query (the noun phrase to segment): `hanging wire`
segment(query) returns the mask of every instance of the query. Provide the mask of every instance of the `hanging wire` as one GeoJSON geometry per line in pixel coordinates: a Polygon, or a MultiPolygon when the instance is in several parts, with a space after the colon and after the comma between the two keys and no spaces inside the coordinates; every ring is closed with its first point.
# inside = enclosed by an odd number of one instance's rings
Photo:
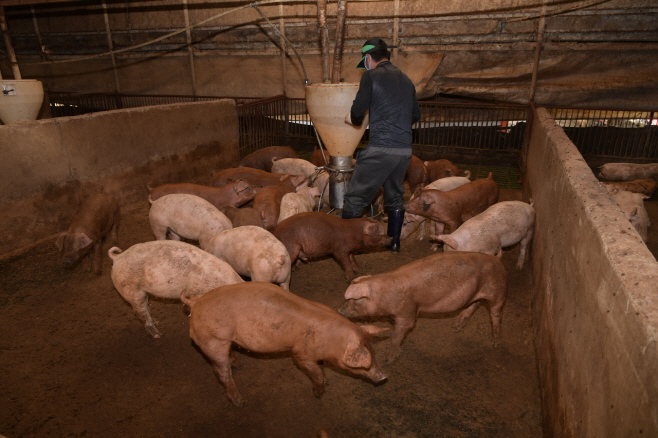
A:
{"type": "Polygon", "coordinates": [[[281,33],[271,22],[263,13],[258,7],[256,3],[252,3],[253,7],[272,28],[275,32],[277,34],[285,41],[287,46],[291,47],[297,57],[303,72],[305,83],[305,85],[310,85],[308,80],[306,71],[303,63],[300,56],[297,51],[285,35],[281,34],[281,33]]]}

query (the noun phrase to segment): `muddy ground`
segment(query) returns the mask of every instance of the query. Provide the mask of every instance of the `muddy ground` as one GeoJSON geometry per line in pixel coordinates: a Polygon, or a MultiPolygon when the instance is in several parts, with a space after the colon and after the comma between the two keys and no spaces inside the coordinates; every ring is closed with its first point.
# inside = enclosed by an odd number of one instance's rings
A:
{"type": "MultiPolygon", "coordinates": [[[[379,386],[327,369],[328,390],[320,400],[313,396],[310,382],[286,354],[262,356],[240,351],[234,376],[237,386],[248,402],[244,408],[233,407],[204,357],[188,337],[188,318],[180,302],[151,300],[150,308],[164,337],[152,339],[113,286],[110,278],[111,260],[105,255],[103,274],[99,278],[79,266],[72,270],[62,269],[54,243],[50,241],[0,265],[0,319],[3,328],[0,343],[0,434],[10,438],[83,436],[92,437],[312,437],[322,428],[332,437],[541,437],[541,418],[538,380],[533,347],[530,307],[530,268],[515,270],[518,247],[505,253],[503,261],[510,275],[510,287],[503,315],[503,335],[499,346],[492,345],[487,306],[481,306],[461,333],[451,328],[457,314],[423,317],[403,344],[403,353],[396,362],[385,367],[390,379],[379,386]]],[[[309,262],[293,273],[291,289],[297,295],[337,307],[347,286],[343,272],[332,258],[309,262]]],[[[413,235],[396,255],[384,250],[356,255],[365,275],[381,273],[432,253],[429,242],[415,240],[413,235]]],[[[121,247],[153,239],[148,222],[147,201],[122,207],[121,247]]],[[[654,221],[651,240],[658,243],[658,204],[651,201],[654,221]]],[[[501,200],[520,199],[520,191],[501,190],[501,200]]],[[[375,343],[377,354],[383,359],[389,340],[375,343]]]]}

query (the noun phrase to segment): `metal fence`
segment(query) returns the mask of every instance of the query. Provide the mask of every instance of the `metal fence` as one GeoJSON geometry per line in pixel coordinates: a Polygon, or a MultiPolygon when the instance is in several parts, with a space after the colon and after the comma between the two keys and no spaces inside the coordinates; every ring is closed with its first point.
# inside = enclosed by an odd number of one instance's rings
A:
{"type": "Polygon", "coordinates": [[[560,126],[586,159],[598,158],[631,160],[637,162],[649,162],[658,160],[658,111],[629,111],[600,109],[596,110],[553,108],[548,108],[556,123],[560,126]]]}
{"type": "MultiPolygon", "coordinates": [[[[283,95],[262,99],[241,97],[107,94],[48,93],[53,117],[69,116],[116,109],[229,98],[235,100],[239,118],[240,140],[240,152],[242,156],[267,146],[292,144],[301,141],[315,143],[316,137],[304,100],[299,98],[288,98],[283,95]]],[[[485,154],[493,154],[502,152],[515,153],[521,150],[528,109],[522,105],[451,103],[420,101],[422,119],[413,127],[413,143],[416,150],[426,147],[442,147],[485,154]]],[[[658,111],[634,111],[548,108],[552,116],[587,159],[625,160],[641,162],[658,161],[658,111]]],[[[368,129],[362,141],[368,141],[368,129]]]]}

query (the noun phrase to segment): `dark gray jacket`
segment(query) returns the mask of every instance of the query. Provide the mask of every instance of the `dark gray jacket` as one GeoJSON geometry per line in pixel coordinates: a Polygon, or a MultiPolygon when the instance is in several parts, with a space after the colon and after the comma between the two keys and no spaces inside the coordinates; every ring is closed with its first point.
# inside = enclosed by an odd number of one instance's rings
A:
{"type": "Polygon", "coordinates": [[[420,119],[420,108],[416,98],[415,88],[411,80],[389,61],[383,61],[377,65],[375,69],[363,73],[358,92],[351,108],[351,119],[354,125],[359,126],[362,122],[367,109],[369,110],[370,124],[370,139],[368,147],[387,148],[406,148],[411,149],[412,141],[412,131],[411,126],[420,119]]]}

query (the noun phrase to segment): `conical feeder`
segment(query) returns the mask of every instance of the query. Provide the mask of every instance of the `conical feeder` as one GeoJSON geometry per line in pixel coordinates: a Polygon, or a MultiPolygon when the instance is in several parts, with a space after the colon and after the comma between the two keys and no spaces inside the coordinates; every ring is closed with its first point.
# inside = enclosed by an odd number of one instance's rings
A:
{"type": "Polygon", "coordinates": [[[337,84],[313,84],[306,87],[306,104],[309,115],[330,156],[329,164],[326,168],[330,175],[329,192],[331,208],[343,208],[343,200],[353,169],[353,163],[352,156],[362,137],[368,125],[368,115],[365,116],[361,126],[353,126],[345,123],[345,118],[350,110],[359,87],[358,83],[341,83],[337,84]]]}
{"type": "Polygon", "coordinates": [[[34,79],[29,79],[25,80],[0,80],[0,119],[5,124],[9,124],[36,120],[43,101],[44,94],[42,83],[34,79]]]}

